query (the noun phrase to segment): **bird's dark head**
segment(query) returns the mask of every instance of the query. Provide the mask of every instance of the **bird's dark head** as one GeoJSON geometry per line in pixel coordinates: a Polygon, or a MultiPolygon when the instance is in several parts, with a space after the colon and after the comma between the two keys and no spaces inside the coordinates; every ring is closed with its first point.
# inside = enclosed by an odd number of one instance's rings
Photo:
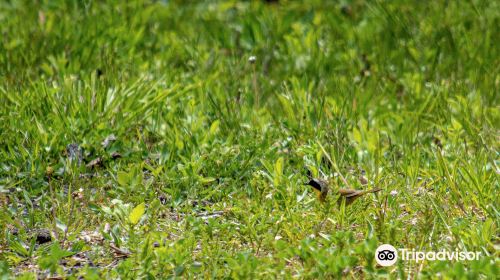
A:
{"type": "Polygon", "coordinates": [[[321,192],[322,190],[322,186],[321,182],[317,179],[312,178],[309,182],[305,183],[305,185],[308,185],[321,192]]]}
{"type": "Polygon", "coordinates": [[[315,179],[313,177],[310,181],[305,184],[310,186],[313,187],[313,188],[316,193],[318,198],[321,202],[325,202],[328,192],[328,188],[327,183],[319,179],[315,179]]]}

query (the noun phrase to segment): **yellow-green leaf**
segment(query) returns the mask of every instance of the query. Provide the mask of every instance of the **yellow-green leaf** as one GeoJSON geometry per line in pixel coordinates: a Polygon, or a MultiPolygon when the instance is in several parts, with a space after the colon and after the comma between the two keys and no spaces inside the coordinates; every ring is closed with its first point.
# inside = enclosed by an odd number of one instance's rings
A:
{"type": "Polygon", "coordinates": [[[220,122],[221,121],[217,120],[215,121],[211,124],[211,126],[209,132],[210,135],[214,135],[217,131],[219,127],[220,123],[220,122]]]}
{"type": "Polygon", "coordinates": [[[284,160],[281,156],[280,159],[279,157],[275,164],[275,175],[278,176],[282,176],[283,174],[283,168],[284,160]]]}
{"type": "Polygon", "coordinates": [[[274,168],[274,175],[273,182],[275,186],[281,184],[282,174],[283,176],[283,170],[284,160],[281,156],[276,162],[274,168]]]}
{"type": "Polygon", "coordinates": [[[215,181],[216,179],[212,177],[200,177],[199,179],[202,184],[207,184],[215,181]]]}
{"type": "Polygon", "coordinates": [[[353,138],[353,139],[357,144],[361,144],[362,142],[362,136],[359,130],[355,127],[354,126],[352,134],[353,138]]]}
{"type": "Polygon", "coordinates": [[[129,173],[122,171],[118,171],[117,174],[117,182],[122,186],[126,186],[128,185],[130,181],[130,177],[129,173]]]}
{"type": "Polygon", "coordinates": [[[145,205],[144,203],[140,203],[142,204],[137,205],[132,211],[129,216],[129,220],[133,225],[137,224],[145,212],[145,205]]]}

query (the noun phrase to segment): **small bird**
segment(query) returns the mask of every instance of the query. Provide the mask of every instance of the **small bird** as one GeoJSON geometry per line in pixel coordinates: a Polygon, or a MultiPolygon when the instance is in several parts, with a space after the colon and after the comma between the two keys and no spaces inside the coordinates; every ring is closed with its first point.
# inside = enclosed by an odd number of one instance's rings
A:
{"type": "MultiPolygon", "coordinates": [[[[377,192],[381,190],[381,188],[377,188],[369,190],[365,190],[343,189],[342,188],[337,191],[340,196],[338,202],[340,205],[344,199],[345,201],[345,205],[349,205],[362,195],[369,193],[373,193],[377,192]]],[[[305,184],[313,187],[317,194],[318,198],[321,202],[325,202],[329,191],[329,183],[324,180],[312,178],[309,182],[305,184]]]]}

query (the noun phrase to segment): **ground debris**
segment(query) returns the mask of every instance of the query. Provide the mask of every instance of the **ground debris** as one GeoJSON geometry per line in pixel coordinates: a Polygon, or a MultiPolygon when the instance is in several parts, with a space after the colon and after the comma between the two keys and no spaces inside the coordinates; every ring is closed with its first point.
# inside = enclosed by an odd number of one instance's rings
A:
{"type": "Polygon", "coordinates": [[[78,166],[80,166],[82,162],[83,158],[83,155],[81,147],[76,143],[70,143],[72,144],[68,144],[66,147],[65,153],[68,158],[70,162],[76,162],[78,166]]]}
{"type": "Polygon", "coordinates": [[[104,149],[105,149],[111,145],[111,144],[117,140],[116,136],[113,134],[111,134],[105,138],[102,142],[101,144],[104,149]]]}
{"type": "Polygon", "coordinates": [[[98,157],[88,163],[86,166],[87,168],[91,169],[99,167],[103,165],[103,161],[101,157],[98,157]]]}

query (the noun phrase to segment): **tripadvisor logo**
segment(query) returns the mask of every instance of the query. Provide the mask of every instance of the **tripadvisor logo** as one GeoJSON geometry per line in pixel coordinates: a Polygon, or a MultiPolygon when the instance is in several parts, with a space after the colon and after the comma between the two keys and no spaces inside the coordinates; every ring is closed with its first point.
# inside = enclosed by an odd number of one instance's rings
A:
{"type": "Polygon", "coordinates": [[[413,261],[420,262],[425,260],[429,261],[440,260],[445,260],[464,261],[477,260],[481,257],[481,252],[453,251],[448,251],[442,250],[437,252],[433,251],[427,251],[429,252],[411,250],[404,248],[398,250],[389,244],[383,244],[376,249],[375,254],[375,259],[378,264],[382,266],[390,266],[395,264],[399,256],[405,261],[413,261]]]}
{"type": "Polygon", "coordinates": [[[384,244],[380,246],[376,249],[375,255],[375,259],[378,264],[382,266],[390,266],[395,264],[398,258],[398,253],[397,251],[392,245],[388,244],[384,244]]]}

